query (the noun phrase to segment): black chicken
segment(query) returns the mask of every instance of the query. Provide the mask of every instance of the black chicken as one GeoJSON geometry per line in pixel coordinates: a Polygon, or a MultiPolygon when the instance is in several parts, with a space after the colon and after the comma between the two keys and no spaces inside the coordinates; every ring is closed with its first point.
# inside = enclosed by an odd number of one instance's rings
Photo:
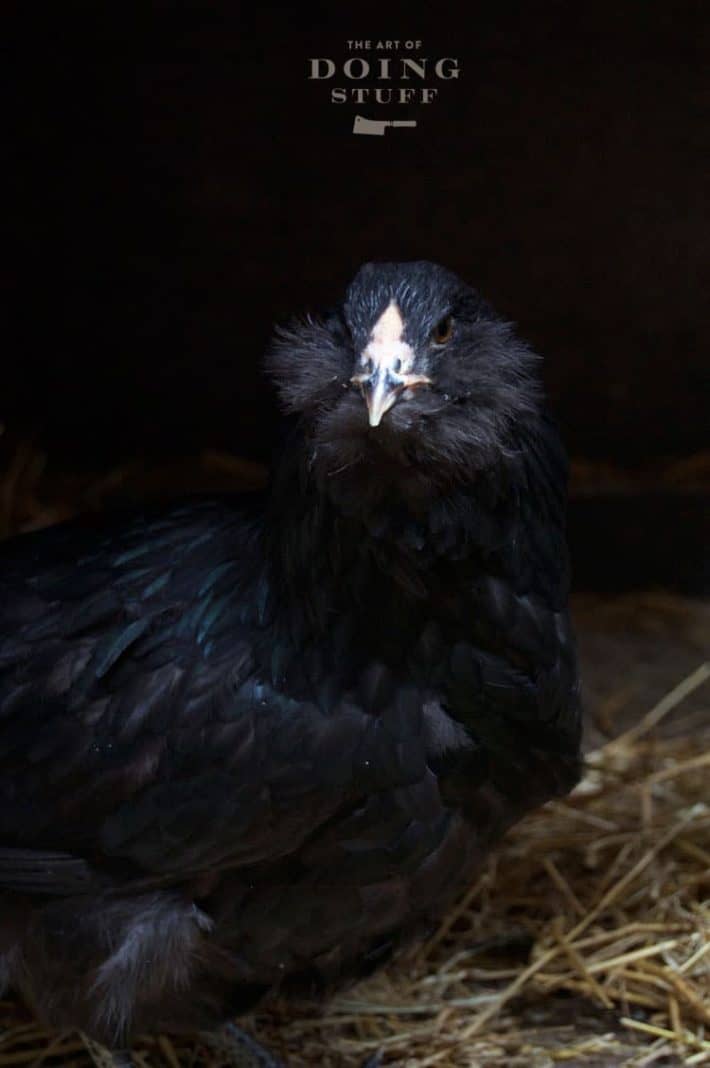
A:
{"type": "Polygon", "coordinates": [[[575,649],[567,608],[568,572],[564,527],[566,473],[563,450],[541,400],[536,357],[478,295],[441,266],[419,263],[364,265],[336,311],[279,330],[267,362],[292,423],[266,495],[193,501],[165,510],[66,524],[5,543],[0,556],[0,981],[18,988],[48,1026],[81,1028],[104,1044],[124,1046],[136,1031],[212,1029],[274,989],[312,995],[376,966],[409,934],[426,929],[470,877],[493,842],[525,811],[569,790],[578,778],[580,727],[575,649]]]}

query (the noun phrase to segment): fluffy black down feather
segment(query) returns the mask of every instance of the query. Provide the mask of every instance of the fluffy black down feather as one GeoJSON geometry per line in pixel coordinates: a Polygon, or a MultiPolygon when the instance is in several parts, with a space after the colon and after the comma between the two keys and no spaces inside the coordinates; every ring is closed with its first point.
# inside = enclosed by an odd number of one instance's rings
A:
{"type": "Polygon", "coordinates": [[[215,1026],[274,988],[312,995],[370,969],[406,937],[428,928],[472,874],[493,842],[528,809],[570,789],[578,777],[580,723],[574,642],[567,609],[568,575],[564,527],[566,469],[558,436],[543,407],[534,354],[473,290],[436,264],[366,264],[338,309],[279,330],[267,361],[291,420],[265,495],[182,502],[171,509],[76,521],[7,542],[0,551],[0,980],[18,987],[49,1026],[79,1027],[108,1044],[124,1044],[135,1031],[215,1026]],[[369,390],[381,372],[394,399],[377,426],[368,421],[369,390]]]}

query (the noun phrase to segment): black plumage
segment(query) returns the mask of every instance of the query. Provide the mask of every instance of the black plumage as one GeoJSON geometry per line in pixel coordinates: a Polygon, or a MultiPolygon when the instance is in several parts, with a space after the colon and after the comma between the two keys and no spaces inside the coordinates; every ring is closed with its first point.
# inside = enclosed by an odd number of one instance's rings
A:
{"type": "Polygon", "coordinates": [[[104,1043],[124,1044],[136,1030],[212,1028],[275,988],[313,994],[370,969],[410,934],[427,929],[470,876],[495,839],[528,809],[569,790],[578,777],[580,728],[575,648],[567,608],[568,574],[564,527],[566,467],[558,435],[543,406],[535,355],[475,292],[442,267],[422,263],[366,265],[358,272],[341,307],[278,331],[267,362],[290,418],[266,494],[188,501],[171,508],[74,522],[6,542],[0,553],[0,981],[18,987],[50,1026],[79,1026],[104,1043]]]}

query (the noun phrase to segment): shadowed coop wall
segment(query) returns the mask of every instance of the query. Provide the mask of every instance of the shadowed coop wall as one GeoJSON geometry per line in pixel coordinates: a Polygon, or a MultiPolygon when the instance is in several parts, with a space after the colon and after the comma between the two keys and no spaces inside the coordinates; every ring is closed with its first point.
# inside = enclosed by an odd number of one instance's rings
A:
{"type": "MultiPolygon", "coordinates": [[[[474,4],[469,19],[360,5],[356,12],[313,3],[295,14],[275,4],[251,12],[243,5],[176,6],[163,14],[78,5],[46,14],[40,25],[18,4],[10,20],[12,191],[6,205],[12,240],[6,280],[12,321],[4,354],[0,417],[16,439],[31,434],[57,465],[106,470],[129,455],[168,458],[209,446],[261,461],[267,458],[276,427],[276,408],[258,365],[273,321],[334,300],[362,260],[425,257],[444,262],[478,286],[544,354],[546,382],[572,457],[626,472],[626,491],[660,468],[705,449],[705,374],[710,327],[706,309],[708,221],[701,192],[706,134],[708,15],[704,4],[604,4],[583,10],[556,3],[530,8],[474,4]],[[352,136],[356,104],[331,104],[328,84],[307,80],[310,56],[346,59],[348,38],[421,38],[423,56],[458,58],[460,78],[442,84],[435,104],[416,108],[417,130],[390,130],[384,138],[352,136]]],[[[645,532],[665,547],[677,506],[660,502],[625,551],[629,565],[650,552],[649,569],[661,567],[645,532]]],[[[592,586],[604,581],[596,539],[577,553],[592,586]]],[[[696,489],[681,504],[687,530],[700,526],[696,489]]],[[[610,495],[597,465],[583,487],[610,495]]],[[[581,505],[578,538],[596,522],[581,505]]],[[[699,564],[686,562],[684,581],[692,586],[699,564]]],[[[617,525],[634,525],[634,507],[617,525]]]]}

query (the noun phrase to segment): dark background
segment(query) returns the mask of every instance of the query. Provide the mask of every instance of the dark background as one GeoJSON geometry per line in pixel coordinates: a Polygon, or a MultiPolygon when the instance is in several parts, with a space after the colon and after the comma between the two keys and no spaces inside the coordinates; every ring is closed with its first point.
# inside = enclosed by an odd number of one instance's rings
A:
{"type": "Polygon", "coordinates": [[[424,258],[442,261],[479,288],[544,353],[547,385],[571,455],[631,471],[688,456],[706,447],[708,344],[710,340],[707,189],[710,11],[704,2],[608,3],[431,5],[425,16],[410,5],[268,5],[257,10],[239,3],[124,5],[18,5],[4,9],[8,116],[4,136],[11,186],[4,205],[10,233],[4,256],[10,317],[3,347],[0,418],[14,435],[32,434],[57,464],[102,468],[128,455],[173,456],[209,446],[262,460],[268,453],[278,415],[258,364],[274,320],[333,301],[362,260],[424,258]],[[440,83],[437,102],[414,109],[330,104],[329,86],[350,84],[340,74],[329,83],[307,81],[308,58],[323,55],[343,63],[347,38],[422,38],[421,56],[459,58],[460,79],[440,83]],[[354,137],[351,130],[354,113],[417,118],[417,130],[389,130],[384,138],[354,137]]]}

